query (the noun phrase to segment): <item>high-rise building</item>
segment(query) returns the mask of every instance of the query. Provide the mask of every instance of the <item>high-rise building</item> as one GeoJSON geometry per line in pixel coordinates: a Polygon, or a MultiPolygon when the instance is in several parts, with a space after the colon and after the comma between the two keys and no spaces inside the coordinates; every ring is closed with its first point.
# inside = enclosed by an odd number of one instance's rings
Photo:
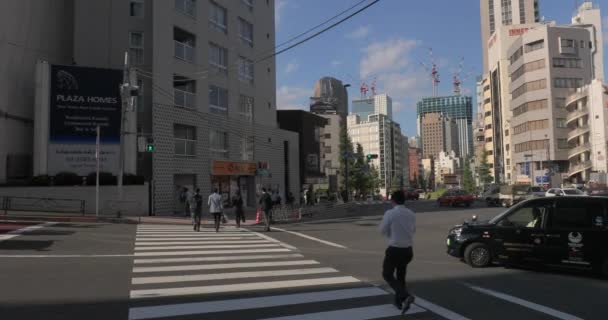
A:
{"type": "MultiPolygon", "coordinates": [[[[473,134],[472,130],[473,114],[472,97],[468,96],[457,96],[433,97],[424,98],[417,103],[418,130],[420,135],[422,124],[422,119],[425,114],[432,113],[440,113],[454,121],[456,126],[456,134],[446,138],[454,140],[454,143],[448,143],[447,147],[451,150],[438,150],[441,151],[455,151],[458,157],[467,157],[473,155],[473,134]]],[[[425,137],[421,134],[423,146],[425,137]]],[[[423,147],[423,154],[428,154],[423,147]]]]}
{"type": "Polygon", "coordinates": [[[310,111],[316,114],[337,114],[342,115],[345,119],[348,114],[348,94],[345,85],[340,80],[330,77],[323,77],[315,83],[313,95],[311,98],[310,107],[310,111]]]}
{"type": "MultiPolygon", "coordinates": [[[[32,1],[20,1],[19,7],[4,0],[0,6],[0,20],[9,21],[8,38],[17,45],[14,50],[0,50],[7,65],[19,60],[23,64],[0,74],[0,90],[24,88],[24,92],[10,91],[9,97],[31,97],[36,83],[32,71],[38,59],[46,60],[46,65],[67,64],[108,69],[124,69],[124,52],[129,52],[131,71],[136,74],[140,89],[136,104],[137,126],[128,132],[131,137],[135,133],[154,141],[154,152],[140,153],[132,149],[125,149],[126,158],[135,158],[137,172],[153,182],[152,206],[155,213],[162,214],[184,210],[177,195],[183,187],[200,188],[206,194],[216,187],[228,200],[239,188],[247,205],[254,206],[261,187],[265,186],[281,193],[298,192],[300,187],[299,177],[298,140],[296,133],[279,129],[276,120],[276,86],[274,57],[258,63],[253,60],[275,49],[274,1],[129,1],[90,0],[86,1],[52,1],[41,5],[32,1]],[[16,26],[30,20],[33,24],[27,33],[16,26]],[[33,15],[39,8],[45,13],[39,22],[33,15]],[[4,85],[7,80],[21,85],[4,85]]],[[[0,136],[2,140],[9,137],[17,143],[32,141],[31,123],[30,128],[14,129],[14,133],[0,136]]],[[[34,101],[19,102],[22,98],[11,99],[8,105],[18,105],[23,118],[33,118],[34,101]]],[[[29,150],[14,150],[18,153],[35,154],[39,152],[30,146],[29,150]]],[[[44,167],[36,163],[39,174],[44,174],[44,167]]],[[[0,165],[0,176],[4,176],[4,165],[0,165]]]]}
{"type": "Polygon", "coordinates": [[[442,113],[434,112],[436,113],[426,113],[422,115],[420,123],[421,127],[422,154],[423,158],[432,158],[437,159],[440,152],[448,150],[454,152],[458,145],[456,137],[457,125],[455,121],[442,113]]]}
{"type": "Polygon", "coordinates": [[[483,58],[483,68],[484,73],[488,73],[488,59],[487,44],[493,34],[501,27],[522,24],[528,24],[540,21],[539,4],[539,0],[480,0],[481,35],[483,58]]]}
{"type": "Polygon", "coordinates": [[[392,119],[392,98],[386,94],[380,94],[370,97],[352,101],[352,113],[358,115],[362,119],[366,119],[369,115],[374,114],[382,114],[388,116],[389,119],[392,119]]]}

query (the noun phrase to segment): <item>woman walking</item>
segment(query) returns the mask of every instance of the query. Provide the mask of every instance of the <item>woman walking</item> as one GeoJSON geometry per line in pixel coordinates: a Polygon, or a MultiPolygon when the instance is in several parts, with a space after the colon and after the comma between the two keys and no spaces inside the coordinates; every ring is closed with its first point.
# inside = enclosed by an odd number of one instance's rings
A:
{"type": "Polygon", "coordinates": [[[216,188],[213,193],[209,196],[208,200],[209,212],[213,215],[214,219],[214,225],[217,233],[218,231],[219,233],[220,221],[221,223],[223,205],[222,204],[222,198],[220,194],[219,196],[218,189],[216,188]]]}
{"type": "Polygon", "coordinates": [[[245,220],[245,217],[243,207],[243,200],[239,190],[237,192],[233,199],[233,205],[235,208],[235,216],[236,224],[237,228],[240,228],[241,220],[244,224],[245,220]]]}

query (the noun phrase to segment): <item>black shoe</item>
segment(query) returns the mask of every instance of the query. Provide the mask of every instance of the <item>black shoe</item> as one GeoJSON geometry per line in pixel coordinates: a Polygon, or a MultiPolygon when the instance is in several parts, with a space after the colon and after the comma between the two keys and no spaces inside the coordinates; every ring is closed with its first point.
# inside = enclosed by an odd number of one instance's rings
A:
{"type": "Polygon", "coordinates": [[[193,227],[194,232],[195,231],[197,231],[197,227],[195,224],[193,227]]]}
{"type": "Polygon", "coordinates": [[[403,301],[403,305],[402,314],[404,314],[410,309],[411,305],[415,300],[415,297],[411,295],[410,295],[403,301]]]}
{"type": "Polygon", "coordinates": [[[394,298],[393,304],[398,310],[402,310],[403,304],[403,303],[396,295],[394,298]]]}

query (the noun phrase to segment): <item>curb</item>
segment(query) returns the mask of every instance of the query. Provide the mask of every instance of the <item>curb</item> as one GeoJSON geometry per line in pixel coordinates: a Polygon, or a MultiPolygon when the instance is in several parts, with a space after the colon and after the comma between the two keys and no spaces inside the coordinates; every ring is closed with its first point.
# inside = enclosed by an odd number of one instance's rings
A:
{"type": "Polygon", "coordinates": [[[18,221],[41,222],[67,222],[90,223],[112,223],[137,224],[137,221],[126,218],[94,217],[70,216],[39,216],[23,215],[25,216],[17,215],[4,215],[0,217],[0,221],[18,221]]]}

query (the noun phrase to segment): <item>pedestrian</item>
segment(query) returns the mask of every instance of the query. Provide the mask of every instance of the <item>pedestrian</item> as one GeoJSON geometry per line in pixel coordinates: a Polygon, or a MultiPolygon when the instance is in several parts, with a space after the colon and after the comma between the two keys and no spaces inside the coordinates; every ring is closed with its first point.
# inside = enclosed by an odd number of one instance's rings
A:
{"type": "Polygon", "coordinates": [[[277,191],[272,191],[271,199],[272,201],[273,207],[279,205],[279,196],[277,191]]]}
{"type": "Polygon", "coordinates": [[[195,194],[194,192],[187,189],[186,196],[186,203],[187,207],[186,207],[188,211],[187,216],[190,216],[192,220],[193,225],[194,224],[194,220],[196,208],[196,203],[195,194]]]}
{"type": "Polygon", "coordinates": [[[190,215],[190,208],[189,204],[187,200],[189,189],[184,187],[184,188],[181,189],[179,196],[179,200],[181,204],[184,209],[184,213],[186,216],[190,215]]]}
{"type": "Polygon", "coordinates": [[[294,197],[293,193],[290,191],[287,196],[286,199],[286,204],[287,204],[289,208],[293,208],[294,200],[295,200],[294,197]]]}
{"type": "Polygon", "coordinates": [[[200,189],[197,188],[194,197],[196,205],[196,209],[193,218],[194,230],[200,232],[202,214],[203,198],[201,194],[200,193],[200,189]]]}
{"type": "Polygon", "coordinates": [[[214,224],[216,232],[219,232],[220,223],[222,218],[222,211],[223,207],[222,200],[222,196],[218,193],[218,189],[216,187],[211,195],[210,195],[208,199],[209,212],[213,216],[214,220],[214,224]]]}
{"type": "Polygon", "coordinates": [[[415,298],[407,291],[406,281],[407,267],[413,258],[413,238],[415,231],[415,226],[416,220],[414,212],[404,206],[405,200],[405,194],[401,189],[393,193],[391,198],[394,207],[385,213],[380,226],[380,230],[382,234],[388,241],[388,248],[386,249],[382,274],[384,279],[391,287],[395,292],[394,304],[398,309],[402,310],[402,314],[408,311],[415,298]]]}
{"type": "Polygon", "coordinates": [[[265,230],[266,232],[270,232],[271,231],[270,227],[272,216],[271,212],[272,208],[272,200],[270,195],[264,187],[261,192],[263,192],[260,198],[259,203],[261,209],[264,213],[265,226],[265,230]]]}
{"type": "Polygon", "coordinates": [[[233,198],[233,205],[235,208],[235,219],[237,228],[240,228],[241,220],[244,224],[245,220],[245,217],[243,207],[243,200],[239,190],[238,190],[233,198]]]}

